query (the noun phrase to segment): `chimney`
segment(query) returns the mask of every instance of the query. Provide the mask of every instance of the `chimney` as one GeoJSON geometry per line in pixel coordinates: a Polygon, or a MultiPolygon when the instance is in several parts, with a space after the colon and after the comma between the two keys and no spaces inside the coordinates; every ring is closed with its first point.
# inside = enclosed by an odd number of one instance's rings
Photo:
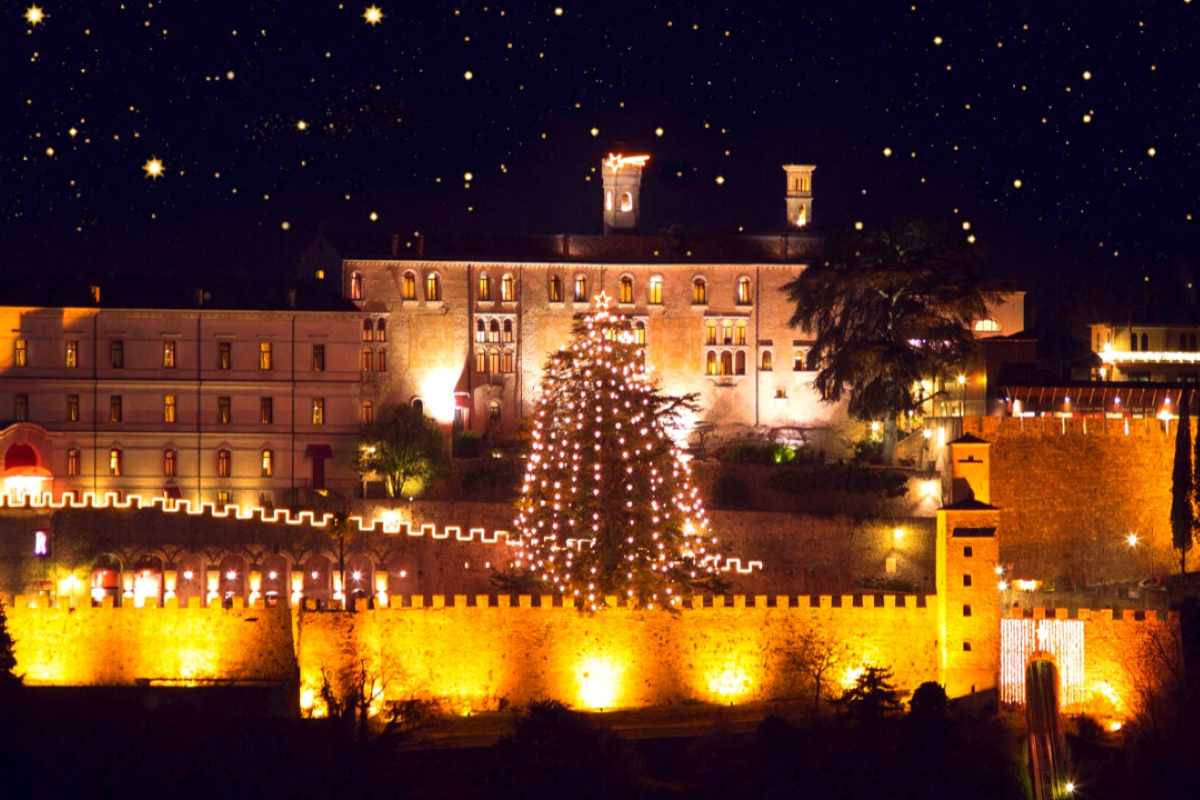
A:
{"type": "Polygon", "coordinates": [[[645,154],[633,155],[610,153],[602,162],[604,212],[603,217],[605,234],[615,230],[630,230],[636,228],[640,210],[640,186],[643,168],[651,156],[645,154]]]}
{"type": "Polygon", "coordinates": [[[815,165],[784,164],[783,168],[786,174],[786,204],[787,226],[789,230],[803,229],[811,223],[813,210],[812,175],[816,168],[815,165]]]}

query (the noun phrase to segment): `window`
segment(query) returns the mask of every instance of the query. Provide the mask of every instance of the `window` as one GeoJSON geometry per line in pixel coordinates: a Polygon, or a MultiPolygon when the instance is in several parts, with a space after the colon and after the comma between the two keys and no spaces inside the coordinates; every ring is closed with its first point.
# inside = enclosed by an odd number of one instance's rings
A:
{"type": "Polygon", "coordinates": [[[123,340],[112,340],[110,344],[110,364],[113,369],[123,369],[125,365],[124,362],[124,345],[123,340]]]}
{"type": "Polygon", "coordinates": [[[216,496],[216,506],[220,508],[231,505],[232,503],[232,496],[229,490],[222,489],[217,491],[216,496]]]}
{"type": "Polygon", "coordinates": [[[178,458],[177,451],[173,449],[165,449],[163,452],[163,477],[173,478],[177,476],[178,466],[178,458]]]}
{"type": "Polygon", "coordinates": [[[501,371],[504,373],[512,373],[514,370],[514,354],[511,349],[507,349],[502,352],[501,367],[501,371]]]}
{"type": "Polygon", "coordinates": [[[707,285],[704,278],[698,277],[693,280],[693,290],[692,303],[695,305],[707,305],[707,285]]]}
{"type": "Polygon", "coordinates": [[[489,404],[489,422],[492,426],[500,423],[502,412],[502,407],[500,402],[496,400],[492,400],[489,404]]]}
{"type": "Polygon", "coordinates": [[[68,368],[78,368],[78,363],[79,345],[78,341],[72,340],[66,341],[65,358],[65,366],[68,368]]]}
{"type": "Polygon", "coordinates": [[[714,376],[718,374],[718,370],[717,357],[715,351],[707,351],[706,360],[706,367],[705,371],[707,375],[714,376]]]}
{"type": "Polygon", "coordinates": [[[732,353],[729,351],[725,351],[721,353],[720,364],[720,374],[724,376],[731,375],[733,372],[733,362],[732,353]]]}
{"type": "Polygon", "coordinates": [[[66,422],[78,422],[80,419],[80,399],[78,394],[68,394],[66,400],[66,422]]]}
{"type": "Polygon", "coordinates": [[[761,362],[760,369],[763,371],[773,371],[772,352],[768,350],[764,350],[761,355],[761,362]]]}
{"type": "Polygon", "coordinates": [[[370,372],[373,368],[373,349],[369,348],[363,348],[360,354],[360,371],[365,372],[370,372]]]}
{"type": "Polygon", "coordinates": [[[123,461],[123,451],[117,448],[111,448],[109,455],[109,476],[118,477],[122,475],[123,461]]]}
{"type": "Polygon", "coordinates": [[[362,324],[361,339],[362,341],[367,342],[373,341],[374,335],[374,326],[371,319],[364,319],[362,324]]]}
{"type": "Polygon", "coordinates": [[[376,323],[376,341],[383,342],[387,341],[387,321],[381,317],[376,323]]]}
{"type": "Polygon", "coordinates": [[[977,332],[999,332],[1001,329],[999,323],[993,319],[983,319],[981,320],[977,320],[974,324],[974,330],[977,332]]]}
{"type": "Polygon", "coordinates": [[[14,366],[19,367],[28,367],[28,342],[24,339],[16,339],[14,345],[14,366]]]}
{"type": "Polygon", "coordinates": [[[324,372],[326,363],[325,354],[325,344],[314,344],[312,347],[312,371],[324,372]]]}
{"type": "Polygon", "coordinates": [[[475,350],[476,372],[481,373],[486,372],[486,351],[482,349],[475,350]]]}
{"type": "Polygon", "coordinates": [[[709,345],[713,345],[717,344],[717,326],[715,321],[710,320],[706,322],[706,337],[705,342],[709,345]]]}
{"type": "Polygon", "coordinates": [[[481,319],[477,319],[475,327],[475,342],[484,342],[486,339],[486,327],[485,322],[481,319]]]}
{"type": "Polygon", "coordinates": [[[500,337],[499,335],[500,329],[499,322],[494,319],[489,322],[488,330],[489,332],[488,341],[493,342],[498,342],[500,337]]]}
{"type": "Polygon", "coordinates": [[[352,272],[350,280],[350,298],[353,300],[360,300],[364,299],[365,290],[364,289],[364,279],[362,273],[358,272],[352,272]]]}
{"type": "Polygon", "coordinates": [[[735,344],[740,345],[746,345],[747,341],[747,326],[745,321],[739,321],[736,326],[736,333],[735,344]]]}
{"type": "Polygon", "coordinates": [[[387,352],[386,348],[378,348],[377,355],[376,368],[378,372],[383,372],[387,371],[387,360],[386,356],[387,352]]]}
{"type": "Polygon", "coordinates": [[[231,406],[231,397],[227,396],[218,396],[217,423],[225,425],[231,424],[232,419],[231,406]]]}
{"type": "Polygon", "coordinates": [[[231,474],[232,468],[232,454],[230,450],[226,449],[219,449],[217,455],[217,473],[218,477],[228,478],[231,474]]]}
{"type": "Polygon", "coordinates": [[[786,389],[782,388],[777,388],[774,395],[775,399],[787,399],[788,395],[786,389]]]}
{"type": "Polygon", "coordinates": [[[889,575],[895,575],[897,572],[897,568],[898,564],[895,556],[889,556],[885,558],[885,573],[889,575]]]}
{"type": "Polygon", "coordinates": [[[583,275],[576,275],[574,282],[574,293],[573,298],[575,302],[587,302],[587,278],[583,275]]]}
{"type": "Polygon", "coordinates": [[[491,283],[489,274],[485,272],[480,272],[478,280],[478,301],[489,301],[492,299],[491,294],[491,283]]]}
{"type": "Polygon", "coordinates": [[[13,415],[15,421],[27,421],[29,418],[29,395],[24,393],[14,395],[14,411],[13,415]]]}
{"type": "Polygon", "coordinates": [[[605,190],[605,209],[609,211],[613,210],[614,205],[613,198],[613,194],[612,190],[605,190]]]}
{"type": "Polygon", "coordinates": [[[259,369],[265,371],[273,369],[273,346],[271,342],[259,342],[259,369]]]}
{"type": "Polygon", "coordinates": [[[163,342],[162,357],[162,367],[170,369],[176,367],[176,342],[173,340],[167,340],[163,342]]]}
{"type": "Polygon", "coordinates": [[[232,366],[232,343],[228,341],[223,341],[218,343],[218,370],[230,370],[232,366]]]}
{"type": "Polygon", "coordinates": [[[501,300],[505,302],[511,302],[515,300],[515,279],[513,275],[509,274],[505,274],[502,278],[501,285],[501,300]]]}
{"type": "Polygon", "coordinates": [[[972,616],[972,610],[970,604],[963,604],[963,616],[968,617],[972,616]]]}
{"type": "Polygon", "coordinates": [[[407,272],[403,274],[401,292],[403,300],[416,300],[416,275],[412,272],[407,272]]]}
{"type": "Polygon", "coordinates": [[[79,476],[81,472],[81,451],[76,448],[70,448],[67,452],[67,475],[71,477],[79,476]]]}
{"type": "Polygon", "coordinates": [[[563,301],[563,290],[561,277],[557,275],[550,276],[548,287],[548,301],[557,303],[563,301]]]}
{"type": "Polygon", "coordinates": [[[1148,335],[1145,333],[1141,333],[1141,351],[1149,351],[1148,342],[1148,335]]]}
{"type": "Polygon", "coordinates": [[[963,556],[968,558],[973,556],[973,551],[972,546],[966,545],[963,549],[963,556]]]}
{"type": "Polygon", "coordinates": [[[494,374],[500,374],[500,351],[496,349],[489,350],[489,371],[494,374]]]}
{"type": "Polygon", "coordinates": [[[113,394],[110,398],[110,423],[119,423],[123,421],[123,409],[122,396],[113,394]]]}
{"type": "Polygon", "coordinates": [[[733,345],[733,323],[729,320],[724,320],[722,323],[722,333],[721,342],[726,345],[733,345]]]}
{"type": "Polygon", "coordinates": [[[621,277],[619,281],[618,292],[618,302],[624,304],[633,304],[634,282],[631,276],[626,275],[621,277]]]}
{"type": "Polygon", "coordinates": [[[260,424],[267,425],[273,424],[273,397],[260,397],[260,424]]]}
{"type": "Polygon", "coordinates": [[[1130,335],[1130,350],[1136,352],[1138,349],[1138,341],[1137,334],[1131,330],[1130,335]]]}
{"type": "Polygon", "coordinates": [[[177,399],[175,394],[165,394],[163,397],[163,419],[164,423],[175,423],[177,420],[177,399]]]}
{"type": "Polygon", "coordinates": [[[743,276],[738,278],[736,286],[736,301],[737,305],[751,305],[751,282],[749,277],[743,276]]]}
{"type": "Polygon", "coordinates": [[[274,461],[272,449],[263,449],[260,454],[260,477],[273,477],[273,467],[274,461]]]}
{"type": "Polygon", "coordinates": [[[440,301],[442,298],[440,278],[437,273],[430,273],[426,278],[426,302],[433,302],[440,301]]]}
{"type": "Polygon", "coordinates": [[[652,276],[649,281],[648,286],[648,304],[655,305],[661,305],[663,301],[662,299],[663,289],[663,280],[661,276],[652,276]]]}
{"type": "Polygon", "coordinates": [[[645,322],[638,320],[634,325],[635,340],[638,345],[645,346],[646,342],[646,329],[645,322]]]}
{"type": "Polygon", "coordinates": [[[510,319],[506,319],[503,324],[503,332],[502,341],[508,343],[513,342],[514,340],[513,321],[510,319]]]}
{"type": "Polygon", "coordinates": [[[625,212],[633,211],[633,200],[632,193],[628,192],[622,192],[620,196],[620,211],[625,212]]]}
{"type": "Polygon", "coordinates": [[[963,574],[963,587],[972,587],[972,576],[969,574],[963,574]]]}
{"type": "Polygon", "coordinates": [[[325,402],[324,398],[314,398],[312,401],[312,412],[311,416],[312,424],[316,426],[320,426],[324,425],[325,415],[325,402]]]}
{"type": "Polygon", "coordinates": [[[735,355],[735,374],[740,375],[744,375],[746,372],[746,356],[745,351],[739,350],[735,355]]]}
{"type": "Polygon", "coordinates": [[[969,641],[964,641],[962,644],[962,650],[965,652],[972,652],[972,646],[969,641]]]}
{"type": "Polygon", "coordinates": [[[360,422],[365,425],[373,424],[374,420],[374,406],[372,401],[368,400],[363,400],[360,405],[360,422]]]}

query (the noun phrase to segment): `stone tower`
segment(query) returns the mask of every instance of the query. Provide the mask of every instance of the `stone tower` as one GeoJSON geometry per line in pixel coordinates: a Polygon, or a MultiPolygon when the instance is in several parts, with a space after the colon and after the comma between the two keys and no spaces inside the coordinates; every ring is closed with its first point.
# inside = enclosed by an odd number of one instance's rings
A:
{"type": "Polygon", "coordinates": [[[802,165],[791,164],[783,166],[786,176],[786,206],[787,224],[789,229],[802,229],[811,223],[813,210],[812,177],[816,167],[812,165],[802,165]]]}
{"type": "Polygon", "coordinates": [[[951,483],[950,502],[937,511],[936,582],[941,681],[948,695],[954,697],[996,688],[999,659],[1000,595],[997,584],[999,511],[986,501],[990,498],[989,443],[968,434],[950,443],[951,483]]]}
{"type": "Polygon", "coordinates": [[[643,169],[649,159],[649,155],[627,155],[611,152],[601,163],[604,198],[604,232],[632,230],[636,228],[640,211],[640,187],[643,169]]]}

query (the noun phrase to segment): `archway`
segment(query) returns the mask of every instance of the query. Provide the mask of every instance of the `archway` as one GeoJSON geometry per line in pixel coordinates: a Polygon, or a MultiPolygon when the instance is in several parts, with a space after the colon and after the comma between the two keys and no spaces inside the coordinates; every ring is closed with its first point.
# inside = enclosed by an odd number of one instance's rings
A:
{"type": "Polygon", "coordinates": [[[274,553],[263,557],[261,571],[262,575],[261,582],[264,604],[270,608],[282,602],[286,603],[289,592],[290,566],[289,560],[281,554],[274,553]]]}
{"type": "Polygon", "coordinates": [[[43,461],[34,445],[22,442],[11,444],[5,451],[2,490],[12,500],[22,500],[27,497],[39,495],[46,491],[47,483],[52,480],[52,473],[43,466],[43,461]]]}
{"type": "Polygon", "coordinates": [[[98,557],[94,563],[90,579],[92,605],[101,605],[107,598],[111,598],[111,602],[115,605],[119,605],[121,598],[121,562],[114,556],[106,554],[98,557]]]}
{"type": "Polygon", "coordinates": [[[148,599],[161,604],[163,593],[163,573],[162,560],[153,556],[144,556],[135,563],[133,569],[133,600],[136,607],[143,607],[148,599]]]}
{"type": "Polygon", "coordinates": [[[227,555],[220,561],[218,583],[218,590],[222,603],[228,607],[232,604],[232,598],[237,597],[245,598],[247,577],[246,561],[241,555],[227,555]]]}
{"type": "Polygon", "coordinates": [[[312,555],[304,562],[303,571],[303,598],[314,598],[319,605],[327,605],[331,597],[332,573],[332,560],[322,555],[312,555]]]}

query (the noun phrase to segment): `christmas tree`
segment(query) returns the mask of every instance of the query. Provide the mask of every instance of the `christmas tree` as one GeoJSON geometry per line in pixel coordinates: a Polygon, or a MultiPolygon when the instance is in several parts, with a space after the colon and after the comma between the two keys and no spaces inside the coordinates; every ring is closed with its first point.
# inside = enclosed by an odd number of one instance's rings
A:
{"type": "Polygon", "coordinates": [[[515,571],[593,611],[604,606],[606,595],[622,596],[645,608],[672,608],[694,590],[719,588],[720,557],[697,489],[693,486],[688,465],[668,433],[684,410],[694,409],[694,398],[664,396],[645,364],[643,347],[631,317],[610,313],[608,298],[601,292],[590,311],[577,321],[573,343],[549,357],[533,422],[532,441],[515,523],[522,539],[512,566],[515,571]]]}

